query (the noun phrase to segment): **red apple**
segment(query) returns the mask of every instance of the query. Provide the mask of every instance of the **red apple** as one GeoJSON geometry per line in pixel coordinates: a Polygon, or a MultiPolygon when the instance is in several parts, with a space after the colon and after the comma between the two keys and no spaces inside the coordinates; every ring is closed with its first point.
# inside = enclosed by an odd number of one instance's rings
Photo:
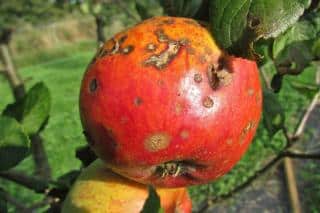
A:
{"type": "Polygon", "coordinates": [[[231,169],[246,151],[254,135],[260,119],[262,99],[258,70],[255,62],[230,56],[220,50],[207,30],[192,19],[167,17],[157,17],[145,21],[116,35],[105,43],[89,66],[83,78],[80,95],[80,112],[84,131],[89,143],[98,156],[115,172],[139,182],[159,186],[174,187],[205,183],[220,177],[231,169]]]}

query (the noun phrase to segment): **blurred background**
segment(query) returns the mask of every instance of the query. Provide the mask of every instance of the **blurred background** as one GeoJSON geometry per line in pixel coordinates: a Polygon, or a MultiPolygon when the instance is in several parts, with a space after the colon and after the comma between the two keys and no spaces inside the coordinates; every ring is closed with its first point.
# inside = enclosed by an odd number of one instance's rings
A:
{"type": "MultiPolygon", "coordinates": [[[[86,144],[79,119],[78,104],[79,89],[83,72],[103,41],[108,39],[114,34],[137,23],[147,17],[167,14],[161,2],[156,0],[106,0],[102,1],[60,0],[14,0],[8,1],[0,0],[0,42],[2,46],[8,48],[10,59],[15,70],[20,75],[26,90],[32,87],[35,83],[40,81],[44,82],[50,91],[51,97],[50,119],[46,127],[40,134],[48,160],[52,179],[56,179],[69,172],[80,168],[81,162],[75,157],[75,149],[86,144]]],[[[261,123],[254,141],[245,156],[232,171],[214,183],[189,188],[195,209],[202,209],[207,212],[291,212],[287,173],[282,163],[266,169],[268,172],[257,173],[286,146],[287,141],[284,134],[279,130],[271,138],[265,124],[261,123]],[[253,180],[241,185],[253,176],[253,180]],[[239,186],[243,186],[237,191],[233,190],[239,186]]],[[[320,163],[319,159],[292,159],[294,177],[300,205],[304,212],[320,212],[320,163]]],[[[289,79],[293,76],[289,76],[282,81],[282,90],[277,94],[286,118],[285,125],[289,132],[294,132],[313,99],[308,96],[293,89],[289,79]]],[[[299,138],[299,145],[295,148],[306,152],[320,152],[320,108],[319,101],[315,101],[314,106],[310,112],[311,116],[306,125],[303,136],[299,138]]],[[[0,187],[11,194],[17,201],[29,205],[43,200],[43,195],[13,182],[0,177],[0,187]]],[[[8,103],[13,103],[15,98],[11,90],[11,86],[5,75],[0,74],[0,111],[4,110],[8,103]]],[[[35,165],[32,156],[28,156],[15,169],[33,175],[35,165]]],[[[314,74],[319,68],[319,64],[306,67],[313,71],[305,72],[299,76],[299,80],[304,81],[315,79],[314,74]]],[[[8,65],[2,54],[0,66],[0,72],[8,65]]],[[[14,206],[10,205],[10,212],[16,212],[14,206]]]]}

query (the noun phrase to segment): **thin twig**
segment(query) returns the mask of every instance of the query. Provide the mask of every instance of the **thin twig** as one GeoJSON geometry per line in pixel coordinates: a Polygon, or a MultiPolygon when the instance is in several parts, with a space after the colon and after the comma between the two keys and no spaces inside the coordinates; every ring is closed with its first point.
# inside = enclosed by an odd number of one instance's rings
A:
{"type": "Polygon", "coordinates": [[[14,206],[18,213],[19,212],[27,212],[28,208],[14,197],[12,196],[7,192],[3,190],[1,190],[0,197],[9,203],[14,206]]]}
{"type": "Polygon", "coordinates": [[[304,115],[299,123],[298,127],[297,127],[294,135],[293,138],[300,138],[304,130],[311,113],[313,111],[317,104],[318,100],[320,96],[320,92],[318,92],[314,97],[312,101],[304,114],[304,115]]]}
{"type": "Polygon", "coordinates": [[[28,209],[30,212],[34,212],[37,209],[53,204],[57,203],[61,200],[59,198],[47,197],[46,196],[43,200],[30,206],[28,209]]]}
{"type": "Polygon", "coordinates": [[[14,182],[25,187],[35,191],[36,192],[40,193],[44,193],[48,187],[49,186],[49,182],[47,180],[40,177],[34,176],[29,176],[22,172],[10,170],[11,171],[4,171],[0,172],[0,177],[14,182]]]}
{"type": "Polygon", "coordinates": [[[288,151],[284,152],[283,151],[283,156],[289,157],[292,158],[307,159],[316,159],[320,160],[320,153],[299,153],[288,151]]]}

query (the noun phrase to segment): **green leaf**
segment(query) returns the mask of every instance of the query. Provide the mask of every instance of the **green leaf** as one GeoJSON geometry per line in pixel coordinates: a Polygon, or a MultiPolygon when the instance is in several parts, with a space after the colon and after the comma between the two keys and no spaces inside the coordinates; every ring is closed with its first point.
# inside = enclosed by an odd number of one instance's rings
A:
{"type": "Polygon", "coordinates": [[[102,9],[102,3],[96,3],[92,5],[92,13],[95,15],[97,15],[101,13],[102,9]]]}
{"type": "Polygon", "coordinates": [[[157,193],[153,187],[152,186],[148,186],[149,195],[146,201],[145,202],[142,210],[141,213],[159,213],[163,211],[161,208],[160,203],[160,199],[157,193]]]}
{"type": "Polygon", "coordinates": [[[169,15],[172,16],[187,17],[191,17],[195,16],[197,12],[200,8],[202,3],[202,0],[173,0],[175,1],[169,0],[161,0],[160,2],[163,7],[165,12],[169,15]]]}
{"type": "Polygon", "coordinates": [[[283,127],[285,119],[285,115],[282,107],[276,96],[272,91],[268,90],[264,90],[263,95],[263,121],[265,126],[268,131],[270,137],[272,137],[278,131],[283,127]]]}
{"type": "Polygon", "coordinates": [[[59,188],[67,188],[67,189],[71,188],[71,187],[77,178],[80,174],[80,170],[72,170],[63,175],[59,177],[57,181],[59,184],[59,188]]]}
{"type": "Polygon", "coordinates": [[[3,189],[1,187],[0,190],[0,212],[3,213],[7,213],[8,211],[7,206],[7,202],[5,198],[5,193],[3,189]]]}
{"type": "Polygon", "coordinates": [[[3,116],[0,116],[0,163],[0,171],[9,169],[15,166],[26,157],[29,153],[29,146],[30,142],[28,137],[23,130],[21,126],[15,119],[3,116]]]}
{"type": "Polygon", "coordinates": [[[210,6],[210,21],[211,31],[218,44],[232,53],[242,55],[249,55],[248,49],[250,49],[251,43],[261,37],[265,38],[275,37],[283,32],[298,20],[299,16],[303,14],[304,9],[310,4],[309,0],[241,0],[212,0],[210,6]]]}
{"type": "Polygon", "coordinates": [[[80,11],[85,14],[89,14],[90,10],[90,6],[88,2],[86,1],[85,1],[81,3],[80,6],[80,11]]]}
{"type": "Polygon", "coordinates": [[[311,65],[304,69],[302,73],[300,75],[296,76],[288,76],[287,79],[291,87],[301,94],[307,97],[311,100],[314,96],[320,89],[320,85],[316,83],[317,74],[317,70],[319,65],[315,64],[311,64],[311,65]]]}
{"type": "Polygon", "coordinates": [[[295,24],[283,34],[275,39],[272,48],[273,58],[277,58],[282,51],[288,46],[294,42],[305,41],[313,39],[317,36],[317,33],[315,27],[309,22],[305,20],[301,21],[300,21],[295,24]]]}
{"type": "Polygon", "coordinates": [[[282,86],[283,79],[283,75],[281,75],[277,73],[277,74],[274,75],[271,82],[271,87],[275,93],[278,93],[280,90],[282,86]]]}
{"type": "Polygon", "coordinates": [[[23,108],[22,119],[21,121],[24,128],[29,135],[37,133],[45,122],[46,122],[49,116],[51,103],[51,98],[49,90],[44,83],[40,82],[40,83],[35,84],[28,92],[25,99],[24,98],[23,108]]]}

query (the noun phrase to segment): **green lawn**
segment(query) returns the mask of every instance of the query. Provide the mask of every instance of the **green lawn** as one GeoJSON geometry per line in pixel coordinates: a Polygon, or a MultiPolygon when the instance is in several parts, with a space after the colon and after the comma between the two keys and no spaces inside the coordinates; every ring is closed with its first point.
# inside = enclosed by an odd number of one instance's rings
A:
{"type": "MultiPolygon", "coordinates": [[[[94,53],[94,45],[88,45],[87,50],[71,47],[66,49],[62,57],[55,53],[51,54],[53,59],[46,62],[41,62],[36,58],[29,56],[29,59],[22,60],[18,63],[23,67],[19,70],[22,76],[26,81],[27,88],[29,88],[38,81],[43,81],[50,89],[52,100],[51,116],[48,124],[42,135],[45,140],[45,147],[48,155],[54,178],[55,178],[73,169],[77,169],[80,165],[80,161],[75,158],[75,149],[85,143],[80,124],[78,108],[78,100],[80,83],[84,70],[94,53]]],[[[264,161],[283,146],[284,138],[279,132],[273,139],[269,138],[267,131],[260,125],[254,142],[245,156],[230,173],[225,176],[218,181],[212,184],[194,187],[190,189],[194,201],[198,202],[206,196],[208,192],[215,195],[223,194],[244,180],[260,167],[264,161]]],[[[308,99],[291,88],[286,79],[279,96],[287,117],[286,124],[292,131],[308,101],[308,99]]],[[[9,86],[2,76],[0,79],[0,112],[9,103],[13,100],[11,95],[9,86]]],[[[24,189],[14,184],[5,184],[7,189],[26,202],[41,198],[35,195],[30,196],[30,191],[24,189]]],[[[33,165],[32,160],[29,156],[18,168],[30,172],[33,170],[33,165]]],[[[47,60],[50,57],[50,53],[42,53],[47,55],[42,57],[47,60]]]]}

